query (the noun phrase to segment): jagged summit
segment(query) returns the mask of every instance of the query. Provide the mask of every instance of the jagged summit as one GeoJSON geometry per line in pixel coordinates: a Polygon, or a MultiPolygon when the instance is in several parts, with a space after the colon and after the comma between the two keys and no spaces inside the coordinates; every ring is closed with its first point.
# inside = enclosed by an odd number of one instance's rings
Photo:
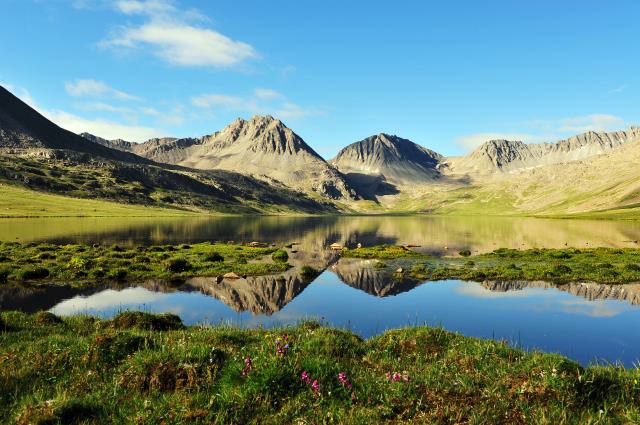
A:
{"type": "Polygon", "coordinates": [[[492,174],[498,172],[509,172],[547,165],[564,163],[581,160],[608,152],[630,142],[640,139],[640,128],[633,126],[626,131],[604,132],[597,132],[591,131],[552,143],[527,144],[521,141],[491,140],[484,143],[466,156],[448,159],[449,171],[457,173],[464,173],[480,175],[492,174]]]}
{"type": "Polygon", "coordinates": [[[267,181],[276,181],[292,188],[306,192],[311,192],[333,199],[353,200],[358,198],[357,194],[347,183],[339,172],[332,167],[299,136],[285,125],[282,121],[271,116],[256,116],[248,120],[238,118],[223,129],[212,134],[198,138],[169,138],[153,139],[140,144],[111,142],[95,137],[90,140],[132,152],[155,161],[204,170],[224,170],[252,175],[267,181]]]}
{"type": "Polygon", "coordinates": [[[207,145],[210,149],[219,150],[226,149],[234,145],[247,144],[248,149],[255,153],[268,153],[283,155],[296,155],[300,153],[307,154],[323,160],[306,142],[290,129],[280,120],[271,116],[261,116],[257,115],[248,120],[238,118],[222,130],[211,135],[202,137],[202,144],[207,145]]]}
{"type": "Polygon", "coordinates": [[[387,181],[403,183],[431,181],[439,176],[436,167],[442,156],[409,140],[397,136],[380,133],[350,145],[341,150],[331,163],[344,173],[352,173],[384,176],[387,181]]]}

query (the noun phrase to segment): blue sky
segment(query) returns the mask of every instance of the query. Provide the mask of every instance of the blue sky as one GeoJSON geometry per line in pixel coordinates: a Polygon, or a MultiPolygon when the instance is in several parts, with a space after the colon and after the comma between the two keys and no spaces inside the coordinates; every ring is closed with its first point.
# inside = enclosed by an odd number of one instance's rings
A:
{"type": "Polygon", "coordinates": [[[405,137],[446,155],[461,154],[485,140],[502,137],[530,142],[551,141],[584,131],[622,129],[640,121],[640,26],[636,22],[640,9],[639,1],[564,0],[508,1],[335,1],[309,2],[277,0],[194,1],[182,0],[0,0],[0,55],[0,82],[60,125],[76,132],[88,131],[103,137],[141,141],[154,136],[199,136],[219,130],[235,118],[263,114],[278,116],[324,157],[332,157],[340,147],[381,131],[405,137]]]}

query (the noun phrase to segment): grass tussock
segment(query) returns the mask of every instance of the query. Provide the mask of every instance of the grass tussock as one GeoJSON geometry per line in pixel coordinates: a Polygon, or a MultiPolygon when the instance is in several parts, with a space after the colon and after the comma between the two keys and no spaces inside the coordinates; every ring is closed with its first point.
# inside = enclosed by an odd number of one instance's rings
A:
{"type": "Polygon", "coordinates": [[[576,423],[637,423],[640,418],[640,372],[613,366],[594,366],[585,368],[561,356],[536,352],[526,353],[501,342],[462,337],[437,328],[418,327],[389,331],[367,341],[347,331],[323,327],[312,321],[288,328],[246,330],[228,327],[178,327],[159,331],[146,324],[166,321],[166,317],[134,314],[107,321],[84,317],[65,318],[62,324],[38,320],[38,316],[11,312],[0,316],[14,331],[0,333],[0,409],[6,422],[23,424],[62,423],[267,423],[397,423],[401,422],[438,423],[576,423]],[[137,325],[115,326],[124,319],[137,325]]]}
{"type": "Polygon", "coordinates": [[[254,247],[220,244],[203,243],[191,245],[171,245],[124,247],[120,246],[84,245],[22,244],[13,242],[0,242],[0,284],[10,282],[27,282],[34,285],[40,285],[55,282],[69,282],[79,285],[88,285],[96,282],[138,280],[154,278],[167,279],[177,279],[198,276],[215,276],[230,272],[234,272],[240,275],[251,275],[283,272],[289,268],[285,251],[269,247],[254,247]],[[271,262],[258,262],[257,260],[273,255],[277,261],[271,262]]]}

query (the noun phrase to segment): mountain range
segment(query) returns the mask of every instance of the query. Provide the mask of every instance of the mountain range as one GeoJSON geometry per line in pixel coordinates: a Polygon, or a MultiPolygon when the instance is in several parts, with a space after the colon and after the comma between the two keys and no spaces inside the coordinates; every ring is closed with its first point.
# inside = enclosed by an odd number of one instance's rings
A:
{"type": "Polygon", "coordinates": [[[327,162],[299,136],[278,119],[270,116],[255,116],[249,120],[237,119],[222,130],[197,138],[155,138],[142,143],[106,139],[87,133],[77,135],[55,125],[5,89],[0,87],[0,179],[30,189],[77,197],[95,197],[114,201],[183,209],[192,211],[258,213],[406,212],[509,214],[574,214],[631,211],[640,205],[640,128],[632,127],[625,131],[584,133],[553,143],[528,144],[521,141],[489,140],[465,156],[447,157],[402,137],[381,133],[346,146],[327,162]]]}

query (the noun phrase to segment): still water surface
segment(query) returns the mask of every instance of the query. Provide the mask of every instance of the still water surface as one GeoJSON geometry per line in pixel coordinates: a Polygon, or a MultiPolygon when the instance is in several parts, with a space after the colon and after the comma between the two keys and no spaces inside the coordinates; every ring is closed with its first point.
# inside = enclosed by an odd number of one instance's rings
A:
{"type": "Polygon", "coordinates": [[[130,286],[107,287],[79,290],[64,286],[45,290],[11,287],[0,288],[0,309],[32,311],[44,309],[63,315],[86,313],[108,317],[124,309],[141,309],[149,311],[177,313],[187,324],[231,322],[246,327],[296,324],[300,319],[313,318],[334,326],[346,327],[366,338],[390,328],[419,324],[435,325],[470,336],[503,339],[521,347],[562,353],[584,364],[594,361],[619,362],[631,368],[640,357],[640,283],[621,286],[575,284],[556,287],[547,283],[443,281],[439,282],[399,281],[365,261],[338,259],[325,250],[331,242],[374,244],[381,243],[417,244],[424,251],[445,254],[466,248],[479,252],[490,251],[498,247],[635,246],[640,238],[640,224],[633,222],[494,218],[360,217],[266,217],[201,219],[57,219],[0,221],[0,240],[121,243],[174,243],[212,240],[245,242],[254,240],[279,243],[301,242],[300,264],[309,263],[325,271],[311,282],[303,279],[295,268],[281,276],[268,276],[220,282],[207,278],[191,279],[179,286],[168,286],[158,282],[145,282],[130,286]]]}

